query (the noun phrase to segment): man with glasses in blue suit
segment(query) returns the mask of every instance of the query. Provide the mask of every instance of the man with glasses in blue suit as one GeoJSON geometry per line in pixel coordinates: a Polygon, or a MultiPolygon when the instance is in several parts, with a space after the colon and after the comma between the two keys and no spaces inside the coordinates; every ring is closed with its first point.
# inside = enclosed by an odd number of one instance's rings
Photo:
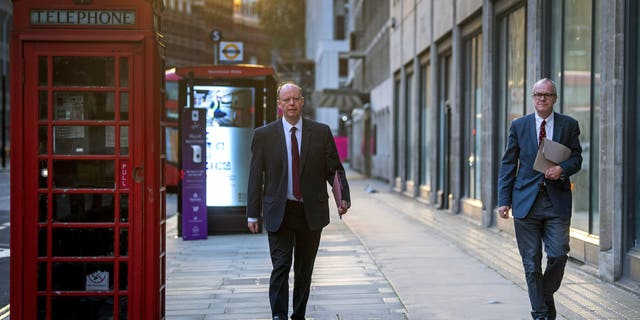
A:
{"type": "Polygon", "coordinates": [[[506,148],[501,161],[498,183],[498,213],[501,218],[508,219],[510,208],[514,219],[514,226],[518,247],[523,263],[533,319],[540,320],[549,320],[556,319],[556,310],[553,295],[559,288],[562,280],[569,250],[569,238],[572,204],[571,183],[569,177],[580,170],[582,162],[582,150],[579,139],[580,131],[578,122],[569,116],[554,112],[553,107],[557,100],[557,92],[555,82],[545,77],[534,84],[532,94],[535,112],[514,120],[511,125],[506,148]],[[540,144],[544,139],[550,139],[567,147],[571,150],[569,158],[547,169],[544,173],[536,171],[533,167],[540,144]],[[542,270],[542,244],[548,257],[544,274],[542,270]]]}

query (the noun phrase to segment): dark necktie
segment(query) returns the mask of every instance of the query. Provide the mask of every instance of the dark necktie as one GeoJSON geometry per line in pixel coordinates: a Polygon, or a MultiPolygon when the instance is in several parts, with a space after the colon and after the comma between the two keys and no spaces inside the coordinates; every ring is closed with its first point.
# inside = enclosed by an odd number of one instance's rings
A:
{"type": "Polygon", "coordinates": [[[539,138],[539,146],[546,137],[546,130],[545,128],[546,124],[546,120],[543,120],[540,127],[539,138]]]}
{"type": "Polygon", "coordinates": [[[292,171],[292,185],[293,193],[294,197],[298,200],[302,199],[300,188],[300,162],[298,144],[296,136],[296,127],[291,127],[291,148],[292,168],[291,173],[292,171]]]}

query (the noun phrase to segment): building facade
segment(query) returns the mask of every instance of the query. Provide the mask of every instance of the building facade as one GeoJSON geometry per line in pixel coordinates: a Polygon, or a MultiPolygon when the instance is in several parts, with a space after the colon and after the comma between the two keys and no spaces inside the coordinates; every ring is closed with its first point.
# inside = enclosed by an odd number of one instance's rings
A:
{"type": "MultiPolygon", "coordinates": [[[[554,110],[574,117],[580,122],[583,159],[582,171],[572,177],[573,203],[570,257],[597,268],[600,278],[640,291],[640,198],[635,195],[640,186],[640,152],[636,146],[640,143],[640,66],[635,62],[640,55],[640,5],[632,0],[390,0],[386,29],[375,19],[365,19],[369,1],[351,1],[353,21],[363,21],[364,26],[353,26],[355,35],[361,30],[377,34],[351,42],[351,53],[358,53],[363,49],[366,62],[379,41],[387,44],[389,73],[381,80],[369,79],[387,68],[378,64],[349,65],[354,78],[365,79],[361,84],[354,80],[354,88],[371,91],[371,135],[362,139],[373,146],[370,161],[372,175],[389,182],[390,187],[410,197],[454,214],[464,214],[480,225],[513,232],[513,220],[497,219],[497,175],[511,121],[533,111],[531,87],[538,78],[549,77],[557,83],[559,96],[554,110]],[[389,34],[386,41],[383,30],[389,34]]],[[[364,171],[364,165],[353,163],[355,169],[364,171]]],[[[360,133],[354,124],[354,136],[360,133]]]]}

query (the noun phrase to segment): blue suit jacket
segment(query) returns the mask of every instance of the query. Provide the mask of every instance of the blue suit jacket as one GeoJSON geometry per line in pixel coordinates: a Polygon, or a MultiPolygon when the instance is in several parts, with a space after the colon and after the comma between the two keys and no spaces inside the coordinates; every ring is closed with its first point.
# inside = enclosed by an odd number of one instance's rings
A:
{"type": "MultiPolygon", "coordinates": [[[[279,229],[284,217],[287,198],[288,168],[287,151],[282,119],[277,120],[255,130],[251,148],[252,154],[248,186],[247,217],[258,218],[262,211],[267,231],[275,232],[279,229]]],[[[321,229],[329,223],[329,196],[327,192],[327,181],[332,185],[335,172],[344,170],[339,158],[334,139],[330,129],[327,125],[303,118],[300,163],[301,190],[303,198],[305,215],[309,228],[313,230],[321,229]]],[[[349,187],[345,180],[342,189],[342,199],[350,202],[349,187]]]]}
{"type": "Polygon", "coordinates": [[[565,178],[556,180],[545,180],[544,174],[534,170],[533,166],[538,149],[537,133],[534,113],[517,119],[512,122],[509,133],[506,149],[501,161],[498,184],[498,206],[511,206],[513,216],[517,218],[523,218],[529,213],[539,192],[539,186],[544,179],[550,200],[553,204],[555,212],[564,218],[570,218],[572,209],[571,183],[569,177],[577,172],[581,168],[582,160],[582,150],[579,140],[580,131],[578,121],[568,116],[554,112],[554,119],[553,140],[567,146],[571,151],[570,157],[559,165],[563,168],[565,178]]]}

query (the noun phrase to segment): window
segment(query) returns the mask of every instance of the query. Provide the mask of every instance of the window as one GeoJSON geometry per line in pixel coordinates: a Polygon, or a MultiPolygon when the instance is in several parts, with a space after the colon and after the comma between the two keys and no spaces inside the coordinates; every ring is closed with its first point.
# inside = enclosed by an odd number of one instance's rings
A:
{"type": "Polygon", "coordinates": [[[599,92],[600,66],[599,57],[600,48],[597,29],[599,29],[596,10],[599,6],[599,0],[567,0],[563,1],[553,1],[550,9],[552,13],[551,30],[562,30],[562,32],[551,32],[551,68],[550,77],[557,83],[559,92],[558,99],[555,109],[576,119],[579,123],[581,131],[580,140],[583,150],[583,158],[582,169],[571,178],[573,189],[573,202],[572,227],[591,234],[599,234],[599,215],[598,176],[599,169],[598,154],[592,150],[599,150],[599,125],[600,101],[599,92]]]}
{"type": "Polygon", "coordinates": [[[393,121],[394,124],[393,129],[393,146],[394,168],[394,174],[393,179],[397,178],[400,174],[399,165],[399,152],[400,150],[398,142],[399,133],[399,129],[401,126],[399,114],[400,108],[400,90],[401,86],[400,79],[396,78],[394,82],[393,121]]]}
{"type": "Polygon", "coordinates": [[[345,19],[344,15],[337,15],[334,20],[335,25],[334,28],[334,39],[337,40],[344,40],[345,38],[345,19]]]}
{"type": "Polygon", "coordinates": [[[622,219],[630,219],[622,222],[628,226],[628,232],[625,238],[625,246],[640,249],[640,197],[637,196],[640,186],[640,166],[636,165],[640,162],[640,149],[636,147],[640,142],[640,64],[635,63],[640,55],[640,24],[636,18],[640,11],[640,4],[633,0],[627,0],[629,11],[628,15],[634,18],[628,18],[628,24],[625,34],[630,36],[626,40],[627,52],[629,53],[625,62],[625,71],[627,99],[627,111],[625,115],[627,120],[628,140],[625,144],[627,153],[624,160],[626,164],[624,177],[625,177],[624,183],[626,190],[625,196],[628,209],[629,215],[622,219]]]}
{"type": "Polygon", "coordinates": [[[430,154],[428,150],[432,150],[428,144],[428,130],[429,126],[428,123],[429,115],[432,111],[432,104],[431,77],[431,68],[430,63],[421,67],[420,76],[420,86],[423,90],[420,90],[420,149],[420,170],[419,185],[429,185],[431,182],[431,175],[430,154]]]}
{"type": "Polygon", "coordinates": [[[340,58],[339,61],[339,77],[347,77],[348,75],[348,59],[344,58],[340,58]]]}
{"type": "Polygon", "coordinates": [[[481,191],[481,175],[479,161],[482,147],[481,142],[481,122],[482,118],[481,107],[482,85],[482,34],[478,34],[466,40],[464,44],[464,90],[463,105],[464,137],[463,141],[464,147],[463,168],[464,196],[473,199],[480,199],[481,191]]]}
{"type": "Polygon", "coordinates": [[[413,73],[409,73],[406,75],[405,88],[405,102],[404,123],[405,133],[404,137],[405,145],[405,180],[410,181],[414,179],[413,170],[412,160],[413,150],[413,141],[412,137],[413,129],[413,110],[412,106],[413,88],[413,73]]]}
{"type": "Polygon", "coordinates": [[[500,132],[498,149],[501,157],[503,151],[506,146],[506,141],[510,125],[513,120],[522,116],[526,113],[526,101],[525,97],[526,87],[525,81],[526,69],[526,14],[525,7],[520,7],[500,19],[499,26],[499,64],[498,85],[499,120],[498,124],[500,132]]]}

